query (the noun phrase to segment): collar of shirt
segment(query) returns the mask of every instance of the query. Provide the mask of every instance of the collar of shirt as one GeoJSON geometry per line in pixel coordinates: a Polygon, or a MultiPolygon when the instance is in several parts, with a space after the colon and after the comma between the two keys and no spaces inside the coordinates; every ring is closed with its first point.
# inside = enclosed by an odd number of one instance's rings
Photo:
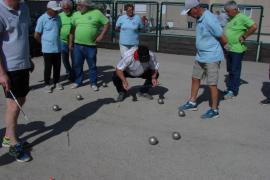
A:
{"type": "Polygon", "coordinates": [[[48,15],[47,11],[45,14],[48,19],[52,20],[56,19],[57,16],[53,17],[48,15]]]}
{"type": "Polygon", "coordinates": [[[206,13],[207,13],[208,10],[205,10],[202,15],[197,21],[200,22],[202,22],[204,18],[206,13]]]}
{"type": "Polygon", "coordinates": [[[130,20],[134,19],[135,15],[134,15],[131,17],[127,15],[126,14],[126,18],[130,20]]]}
{"type": "Polygon", "coordinates": [[[139,59],[138,51],[136,50],[133,55],[134,60],[136,61],[140,60],[139,59]]]}

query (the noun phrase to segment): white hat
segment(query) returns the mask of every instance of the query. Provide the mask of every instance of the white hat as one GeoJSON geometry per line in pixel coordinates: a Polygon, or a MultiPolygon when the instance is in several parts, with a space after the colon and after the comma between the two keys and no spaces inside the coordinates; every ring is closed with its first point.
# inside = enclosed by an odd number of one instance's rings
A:
{"type": "Polygon", "coordinates": [[[49,1],[47,5],[48,10],[49,9],[53,9],[51,10],[57,11],[61,10],[61,7],[57,1],[49,1]]]}
{"type": "Polygon", "coordinates": [[[185,8],[181,13],[181,15],[187,15],[187,14],[192,8],[196,7],[200,4],[199,0],[185,0],[185,8]]]}

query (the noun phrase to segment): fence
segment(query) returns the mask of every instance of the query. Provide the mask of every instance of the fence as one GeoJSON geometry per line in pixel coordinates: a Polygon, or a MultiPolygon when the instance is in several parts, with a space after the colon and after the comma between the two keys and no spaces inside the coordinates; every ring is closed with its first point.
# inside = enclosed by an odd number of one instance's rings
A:
{"type": "MultiPolygon", "coordinates": [[[[194,55],[196,53],[195,44],[195,36],[196,20],[180,15],[180,14],[184,7],[184,3],[178,2],[163,2],[159,3],[155,1],[118,1],[94,0],[96,7],[102,11],[109,19],[111,24],[111,27],[109,32],[104,39],[98,46],[106,48],[119,49],[118,45],[119,33],[115,31],[115,24],[119,16],[124,13],[124,5],[128,3],[134,4],[135,8],[135,13],[147,20],[146,27],[140,35],[140,43],[148,46],[152,50],[167,53],[190,55],[194,55]]],[[[247,42],[248,50],[245,56],[246,60],[254,61],[269,62],[270,60],[269,56],[270,48],[270,44],[263,44],[260,42],[261,26],[264,8],[261,6],[240,4],[239,7],[240,11],[253,19],[258,26],[257,32],[249,38],[247,42]]],[[[48,1],[27,1],[30,11],[33,27],[34,27],[36,18],[46,11],[46,5],[48,1]]],[[[218,16],[218,14],[224,13],[224,4],[218,4],[216,3],[211,5],[210,10],[218,16]]],[[[30,41],[34,48],[38,47],[33,39],[30,41]]],[[[201,4],[204,8],[209,9],[209,4],[201,4]]]]}

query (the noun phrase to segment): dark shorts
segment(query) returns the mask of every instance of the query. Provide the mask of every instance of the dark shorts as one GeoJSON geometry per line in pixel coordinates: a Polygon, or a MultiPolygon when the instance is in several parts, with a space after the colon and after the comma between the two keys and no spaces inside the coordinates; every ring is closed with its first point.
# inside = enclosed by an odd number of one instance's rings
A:
{"type": "MultiPolygon", "coordinates": [[[[29,86],[29,70],[27,69],[23,70],[19,70],[15,71],[7,72],[8,76],[10,79],[11,90],[14,95],[16,98],[21,97],[26,97],[30,89],[29,86]]],[[[6,93],[6,98],[8,98],[13,99],[11,94],[9,93],[10,92],[6,93]]]]}

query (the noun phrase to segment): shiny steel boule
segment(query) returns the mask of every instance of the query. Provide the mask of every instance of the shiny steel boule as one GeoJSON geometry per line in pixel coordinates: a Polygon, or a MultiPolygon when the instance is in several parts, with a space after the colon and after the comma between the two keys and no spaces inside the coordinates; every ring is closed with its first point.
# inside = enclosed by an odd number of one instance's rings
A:
{"type": "Polygon", "coordinates": [[[153,145],[157,145],[159,142],[157,138],[153,136],[151,137],[149,137],[149,144],[153,145]]]}
{"type": "Polygon", "coordinates": [[[184,117],[185,116],[185,112],[182,110],[180,110],[179,109],[178,114],[180,117],[184,117]]]}
{"type": "Polygon", "coordinates": [[[181,136],[179,132],[173,132],[172,134],[172,138],[175,140],[177,140],[181,139],[181,136]]]}

